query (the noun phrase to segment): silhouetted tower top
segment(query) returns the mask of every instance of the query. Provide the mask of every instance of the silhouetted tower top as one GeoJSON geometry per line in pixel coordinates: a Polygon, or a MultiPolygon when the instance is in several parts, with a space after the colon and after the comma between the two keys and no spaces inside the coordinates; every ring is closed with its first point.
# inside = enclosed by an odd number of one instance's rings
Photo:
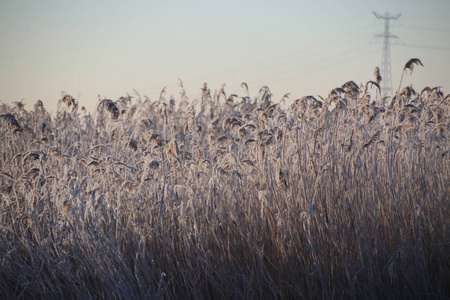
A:
{"type": "Polygon", "coordinates": [[[382,93],[383,96],[392,96],[393,89],[392,78],[391,66],[390,45],[390,39],[398,39],[398,36],[394,35],[390,33],[390,20],[398,20],[402,14],[392,15],[386,12],[383,16],[373,11],[373,13],[377,19],[384,19],[384,33],[375,35],[374,37],[383,38],[383,47],[381,67],[380,67],[383,79],[381,83],[382,93]]]}

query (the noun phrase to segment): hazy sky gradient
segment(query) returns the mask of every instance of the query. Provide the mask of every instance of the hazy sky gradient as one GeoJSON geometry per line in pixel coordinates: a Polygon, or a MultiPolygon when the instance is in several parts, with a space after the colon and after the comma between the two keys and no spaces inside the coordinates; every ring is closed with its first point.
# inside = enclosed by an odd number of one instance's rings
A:
{"type": "Polygon", "coordinates": [[[405,61],[413,57],[420,58],[425,66],[404,79],[404,85],[412,84],[419,91],[426,86],[443,86],[444,94],[450,91],[450,0],[439,0],[319,1],[202,1],[128,1],[119,3],[108,1],[24,1],[0,1],[0,101],[6,104],[23,99],[27,110],[40,98],[50,111],[55,109],[62,90],[79,99],[80,104],[93,110],[99,95],[114,100],[128,93],[134,97],[133,89],[156,101],[162,88],[167,86],[167,94],[179,99],[178,77],[182,79],[190,100],[200,97],[201,84],[206,81],[213,92],[226,82],[226,93],[244,95],[241,82],[248,84],[252,96],[264,85],[269,86],[276,101],[289,92],[291,101],[306,95],[327,95],[330,90],[350,80],[360,83],[373,79],[373,68],[381,64],[382,41],[373,36],[384,32],[383,23],[375,18],[372,12],[397,14],[403,13],[398,22],[393,22],[391,31],[402,39],[391,47],[393,86],[397,87],[405,61]]]}

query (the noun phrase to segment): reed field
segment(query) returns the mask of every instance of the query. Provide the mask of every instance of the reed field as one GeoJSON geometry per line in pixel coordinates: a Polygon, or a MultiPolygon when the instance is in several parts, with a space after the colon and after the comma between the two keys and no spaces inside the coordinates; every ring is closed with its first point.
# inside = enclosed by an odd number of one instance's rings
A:
{"type": "Polygon", "coordinates": [[[420,60],[409,60],[403,69],[404,78],[393,100],[381,98],[379,74],[360,86],[351,81],[333,89],[325,96],[306,96],[295,100],[286,95],[275,100],[268,87],[262,87],[256,95],[249,95],[247,85],[242,83],[242,95],[228,94],[225,85],[214,92],[205,84],[198,95],[186,96],[181,82],[179,95],[170,98],[163,90],[159,99],[142,98],[138,92],[115,101],[99,98],[95,111],[88,112],[70,95],[64,94],[54,115],[50,115],[40,100],[31,108],[20,103],[0,105],[0,299],[450,299],[450,97],[439,87],[427,87],[418,92],[406,82],[415,65],[421,65],[420,60]]]}

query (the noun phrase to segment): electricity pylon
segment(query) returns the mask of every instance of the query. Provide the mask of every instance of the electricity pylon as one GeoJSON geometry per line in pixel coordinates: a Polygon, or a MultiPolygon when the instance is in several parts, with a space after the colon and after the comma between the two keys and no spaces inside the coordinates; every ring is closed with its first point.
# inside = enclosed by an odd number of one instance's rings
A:
{"type": "Polygon", "coordinates": [[[383,96],[392,96],[393,89],[392,80],[391,66],[390,45],[390,39],[398,39],[398,36],[394,35],[390,33],[390,20],[398,20],[401,14],[395,15],[391,15],[386,12],[383,16],[373,11],[373,13],[377,19],[384,19],[384,33],[376,35],[374,37],[383,38],[383,47],[381,68],[382,78],[382,85],[381,87],[383,96]]]}

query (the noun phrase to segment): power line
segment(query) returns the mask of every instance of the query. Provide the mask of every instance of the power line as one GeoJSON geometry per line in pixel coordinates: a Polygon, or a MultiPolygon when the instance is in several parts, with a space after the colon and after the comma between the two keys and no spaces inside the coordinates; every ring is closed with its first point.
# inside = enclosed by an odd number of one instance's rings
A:
{"type": "MultiPolygon", "coordinates": [[[[372,48],[372,49],[368,48],[366,51],[357,53],[357,54],[348,57],[344,57],[340,59],[335,59],[330,62],[323,65],[319,65],[313,66],[307,69],[302,69],[289,73],[284,74],[280,77],[276,77],[276,78],[270,81],[269,85],[281,82],[288,80],[292,81],[293,79],[297,80],[306,76],[309,76],[313,74],[326,72],[330,67],[337,66],[341,65],[349,61],[353,61],[357,58],[360,58],[361,56],[375,52],[377,50],[372,48]]],[[[261,80],[259,85],[264,85],[266,84],[261,84],[261,80]]]]}
{"type": "Polygon", "coordinates": [[[316,60],[309,61],[301,65],[297,65],[293,68],[279,72],[275,74],[272,74],[262,77],[256,79],[257,81],[261,81],[273,78],[272,83],[283,81],[285,79],[291,79],[295,75],[311,74],[317,71],[323,71],[327,69],[332,66],[338,65],[342,63],[364,55],[365,54],[375,51],[372,46],[371,48],[367,45],[362,45],[362,46],[354,48],[350,50],[345,49],[342,51],[333,53],[333,55],[326,58],[321,57],[316,60]],[[361,51],[365,49],[367,51],[361,51]]]}
{"type": "MultiPolygon", "coordinates": [[[[314,74],[326,72],[329,68],[340,65],[349,61],[353,61],[358,58],[364,58],[365,55],[377,51],[376,49],[367,44],[363,44],[356,47],[349,48],[335,47],[340,51],[334,51],[331,55],[317,57],[313,59],[303,58],[308,59],[301,64],[292,64],[292,59],[288,69],[282,69],[275,73],[270,73],[264,72],[265,75],[259,77],[249,76],[247,77],[243,74],[253,74],[254,72],[241,73],[237,76],[232,75],[225,78],[223,77],[217,80],[210,80],[209,77],[207,83],[229,83],[237,81],[240,82],[245,81],[247,84],[255,86],[271,86],[276,83],[289,81],[290,82],[296,81],[300,78],[314,74]]],[[[201,80],[190,79],[182,82],[186,90],[191,90],[196,88],[200,88],[203,81],[201,80]]],[[[161,90],[160,86],[157,90],[157,91],[161,90]]],[[[276,67],[278,66],[272,66],[272,69],[276,67]]]]}
{"type": "MultiPolygon", "coordinates": [[[[328,68],[328,62],[332,62],[353,53],[360,53],[360,49],[369,46],[364,44],[357,47],[345,48],[340,45],[343,43],[348,46],[349,46],[351,42],[359,40],[367,34],[363,34],[355,39],[350,41],[340,38],[335,39],[340,41],[327,47],[313,46],[310,48],[316,48],[314,52],[309,53],[280,62],[277,60],[270,60],[261,65],[257,65],[252,68],[247,68],[243,67],[238,69],[237,72],[218,73],[219,76],[208,76],[208,81],[213,81],[214,77],[220,77],[214,81],[230,82],[231,81],[238,76],[242,79],[245,75],[260,74],[267,74],[267,71],[276,69],[281,70],[275,74],[272,73],[253,80],[261,81],[265,79],[272,79],[281,76],[285,77],[290,74],[297,74],[307,67],[317,68],[320,67],[321,63],[325,63],[325,68],[328,68]],[[328,52],[329,50],[333,50],[331,57],[318,56],[319,54],[328,52]],[[288,66],[288,69],[283,69],[283,66],[288,66]],[[227,76],[220,76],[220,75],[230,74],[227,76]],[[296,63],[300,60],[301,64],[296,63]]],[[[203,80],[204,76],[200,78],[188,80],[192,83],[203,80]]],[[[246,82],[250,82],[252,76],[247,76],[244,81],[246,82]]],[[[192,88],[192,84],[185,84],[185,88],[192,88]]]]}
{"type": "MultiPolygon", "coordinates": [[[[367,54],[375,53],[378,50],[368,45],[363,45],[360,47],[353,48],[350,51],[346,50],[339,52],[335,52],[333,55],[326,58],[321,57],[314,60],[310,60],[304,64],[298,65],[294,68],[289,69],[275,74],[269,74],[265,76],[257,78],[246,78],[243,80],[229,77],[229,80],[216,80],[216,83],[221,82],[231,83],[235,81],[241,82],[244,81],[249,85],[260,87],[265,85],[270,87],[274,84],[281,82],[292,82],[313,74],[326,72],[329,68],[341,65],[350,61],[354,61],[355,59],[362,58],[367,54]]],[[[201,87],[201,82],[198,80],[189,80],[185,82],[183,81],[186,91],[201,87]]],[[[154,92],[158,92],[162,89],[160,87],[154,90],[154,92]]],[[[213,81],[208,81],[208,83],[214,83],[214,79],[213,81]]],[[[242,78],[241,73],[238,78],[242,78]]]]}
{"type": "MultiPolygon", "coordinates": [[[[274,64],[278,66],[289,65],[298,60],[303,60],[307,57],[313,56],[332,48],[336,47],[342,43],[349,43],[355,40],[358,40],[367,35],[359,35],[350,41],[347,39],[374,26],[375,22],[370,25],[357,29],[349,33],[318,43],[281,55],[267,59],[266,60],[253,63],[231,70],[208,75],[206,80],[210,80],[214,78],[218,78],[217,80],[222,80],[225,78],[235,77],[237,76],[232,74],[239,74],[240,77],[243,74],[250,74],[263,72],[268,69],[272,69],[274,64]],[[305,55],[301,55],[308,52],[309,50],[314,52],[305,55]],[[324,48],[327,45],[331,46],[324,48]]],[[[204,80],[206,76],[200,76],[189,80],[189,81],[194,82],[204,80]]],[[[144,89],[141,91],[152,90],[161,90],[160,86],[155,88],[150,88],[144,89]]],[[[185,87],[190,87],[189,84],[185,87]]]]}
{"type": "Polygon", "coordinates": [[[433,28],[421,27],[406,25],[402,25],[401,27],[409,28],[417,30],[433,31],[440,32],[446,32],[450,33],[450,29],[438,28],[433,28]]]}
{"type": "MultiPolygon", "coordinates": [[[[352,47],[351,49],[340,47],[336,45],[331,45],[333,46],[327,48],[319,47],[317,51],[304,55],[291,59],[281,63],[274,62],[269,65],[262,66],[256,69],[252,69],[248,70],[244,68],[240,68],[239,76],[266,73],[266,71],[275,69],[281,69],[281,74],[285,74],[293,70],[297,71],[302,68],[306,66],[317,66],[317,63],[321,63],[325,60],[331,61],[339,57],[347,55],[359,50],[359,48],[365,47],[368,45],[363,45],[356,48],[352,47]],[[316,56],[322,53],[328,52],[329,50],[333,50],[332,57],[323,59],[325,58],[322,56],[316,56]],[[286,70],[283,70],[284,65],[285,66],[291,67],[286,70]],[[340,49],[342,51],[336,51],[336,49],[340,49]],[[298,64],[299,60],[302,64],[298,64]]],[[[228,78],[235,77],[235,75],[231,75],[226,77],[222,77],[222,79],[228,78]]],[[[263,78],[272,77],[274,75],[269,75],[263,78]]]]}
{"type": "MultiPolygon", "coordinates": [[[[250,64],[249,65],[240,67],[233,70],[218,73],[210,75],[208,78],[225,75],[232,73],[241,73],[244,68],[244,70],[257,67],[258,71],[264,70],[264,68],[260,68],[264,65],[269,65],[274,63],[278,61],[286,61],[283,63],[277,63],[280,64],[292,63],[292,57],[297,57],[301,54],[306,52],[309,50],[314,50],[312,55],[320,53],[324,49],[321,47],[332,43],[331,47],[336,47],[335,41],[343,42],[343,39],[368,29],[374,26],[374,24],[358,29],[348,34],[342,35],[326,41],[308,46],[288,53],[267,59],[266,60],[250,64]]],[[[366,35],[361,35],[362,38],[366,35]]],[[[270,67],[264,67],[269,69],[270,67]]]]}
{"type": "MultiPolygon", "coordinates": [[[[364,45],[361,47],[353,48],[350,52],[346,49],[339,52],[335,52],[333,55],[326,58],[321,57],[313,61],[309,61],[301,65],[297,65],[293,68],[279,72],[275,74],[268,74],[262,77],[256,78],[245,78],[245,80],[240,80],[236,78],[224,81],[228,83],[239,81],[238,82],[244,81],[249,85],[261,87],[265,85],[271,87],[273,84],[281,82],[299,82],[298,79],[317,73],[322,73],[327,71],[331,67],[340,65],[349,61],[353,61],[358,58],[362,58],[367,54],[377,51],[376,49],[368,45],[364,45]]],[[[194,88],[198,85],[194,81],[190,81],[190,84],[184,84],[185,88],[190,89],[194,88]]],[[[241,73],[238,78],[242,78],[241,73]]]]}
{"type": "Polygon", "coordinates": [[[400,44],[395,46],[401,46],[410,47],[419,48],[435,50],[442,51],[449,51],[450,53],[450,48],[448,47],[430,46],[426,45],[410,44],[400,44]]]}

